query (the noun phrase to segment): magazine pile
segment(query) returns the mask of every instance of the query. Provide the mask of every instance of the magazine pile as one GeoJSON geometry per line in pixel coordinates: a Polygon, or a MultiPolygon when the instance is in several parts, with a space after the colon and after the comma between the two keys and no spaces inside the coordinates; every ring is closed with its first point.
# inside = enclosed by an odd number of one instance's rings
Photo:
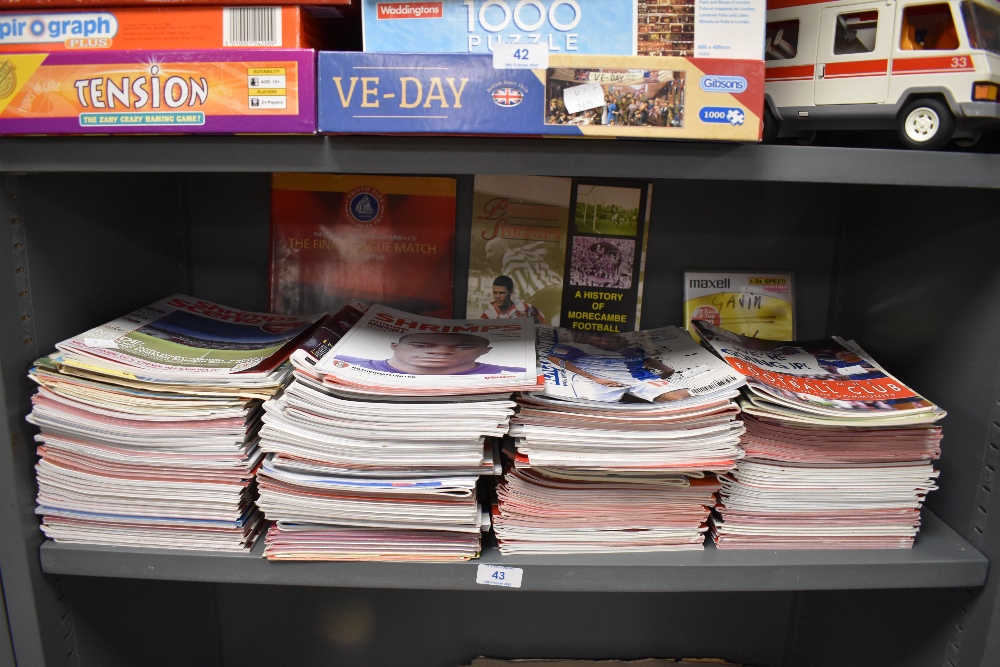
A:
{"type": "Polygon", "coordinates": [[[257,441],[263,401],[276,393],[292,372],[287,357],[315,325],[319,317],[292,317],[239,310],[183,295],[174,295],[57,344],[57,351],[36,361],[28,375],[38,386],[27,421],[38,426],[37,499],[44,534],[59,542],[203,550],[250,550],[260,531],[261,515],[254,505],[254,473],[263,456],[257,441]]]}
{"type": "Polygon", "coordinates": [[[490,520],[477,493],[478,476],[500,474],[497,439],[506,434],[515,407],[511,391],[540,388],[534,356],[535,324],[530,320],[444,320],[414,315],[379,305],[366,309],[358,305],[343,310],[338,319],[346,324],[322,341],[314,341],[293,353],[294,378],[285,391],[266,403],[261,447],[268,453],[259,475],[261,509],[274,524],[266,538],[265,557],[286,560],[372,560],[427,561],[465,560],[477,557],[490,520]]]}
{"type": "Polygon", "coordinates": [[[748,378],[742,405],[746,433],[741,442],[747,456],[723,479],[712,534],[719,549],[911,548],[920,524],[920,509],[927,493],[936,488],[932,460],[939,457],[942,432],[936,424],[946,413],[886,372],[856,342],[835,337],[817,341],[769,341],[740,336],[703,321],[692,322],[701,336],[728,364],[748,378]]]}
{"type": "Polygon", "coordinates": [[[719,486],[717,474],[732,470],[742,453],[738,445],[743,429],[735,401],[745,380],[712,354],[698,346],[686,331],[673,327],[619,334],[539,327],[536,347],[545,383],[543,391],[521,394],[510,432],[514,445],[512,460],[498,486],[493,522],[501,553],[577,553],[703,550],[708,516],[719,486]]]}

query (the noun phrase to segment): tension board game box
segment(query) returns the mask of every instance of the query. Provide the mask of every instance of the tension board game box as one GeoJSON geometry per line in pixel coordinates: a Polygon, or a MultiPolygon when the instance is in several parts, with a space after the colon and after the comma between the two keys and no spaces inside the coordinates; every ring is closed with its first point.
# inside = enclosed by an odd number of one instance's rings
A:
{"type": "Polygon", "coordinates": [[[315,51],[303,49],[269,50],[248,50],[152,51],[66,51],[44,54],[0,54],[0,135],[23,134],[213,133],[315,133],[315,51]]]}
{"type": "Polygon", "coordinates": [[[370,52],[443,52],[490,53],[500,44],[542,45],[551,53],[699,57],[762,58],[766,0],[460,0],[406,1],[362,0],[362,22],[364,34],[364,50],[370,52]]]}
{"type": "Polygon", "coordinates": [[[321,46],[317,18],[300,7],[258,6],[254,7],[176,6],[117,7],[81,7],[76,10],[0,11],[0,52],[47,52],[85,49],[126,50],[149,49],[173,50],[229,48],[317,48],[321,46]]]}
{"type": "Polygon", "coordinates": [[[494,56],[483,54],[398,54],[319,52],[319,130],[326,133],[543,135],[758,141],[762,125],[764,60],[744,60],[635,56],[546,55],[547,69],[494,68],[494,56]]]}

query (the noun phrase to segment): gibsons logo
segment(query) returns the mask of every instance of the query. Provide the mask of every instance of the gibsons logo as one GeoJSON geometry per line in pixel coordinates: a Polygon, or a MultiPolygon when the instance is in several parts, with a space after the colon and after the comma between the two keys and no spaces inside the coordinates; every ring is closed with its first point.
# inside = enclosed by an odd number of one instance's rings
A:
{"type": "Polygon", "coordinates": [[[345,211],[349,223],[357,227],[372,227],[378,225],[384,217],[386,203],[384,195],[371,186],[359,186],[346,194],[344,200],[345,211]]]}

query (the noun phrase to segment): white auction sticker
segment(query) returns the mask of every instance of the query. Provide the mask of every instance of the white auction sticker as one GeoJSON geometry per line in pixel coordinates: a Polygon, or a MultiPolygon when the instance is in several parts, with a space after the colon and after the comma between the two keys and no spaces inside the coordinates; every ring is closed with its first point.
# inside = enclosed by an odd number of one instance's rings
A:
{"type": "Polygon", "coordinates": [[[604,102],[604,91],[602,85],[598,82],[594,82],[565,89],[563,94],[564,104],[569,113],[575,113],[603,106],[604,102]]]}
{"type": "Polygon", "coordinates": [[[493,68],[498,69],[547,69],[549,62],[549,51],[546,44],[517,44],[501,43],[494,46],[493,55],[493,68]]]}
{"type": "Polygon", "coordinates": [[[118,346],[115,339],[84,338],[84,345],[91,348],[118,349],[118,346]]]}
{"type": "Polygon", "coordinates": [[[509,587],[520,588],[521,584],[523,570],[519,568],[508,567],[496,565],[480,564],[477,569],[476,583],[490,585],[509,587]]]}

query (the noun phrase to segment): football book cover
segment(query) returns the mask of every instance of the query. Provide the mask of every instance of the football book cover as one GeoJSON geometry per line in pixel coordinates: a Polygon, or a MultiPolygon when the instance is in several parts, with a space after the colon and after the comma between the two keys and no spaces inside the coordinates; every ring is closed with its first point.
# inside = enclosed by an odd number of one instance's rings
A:
{"type": "Polygon", "coordinates": [[[353,299],[380,304],[426,316],[450,317],[452,313],[456,181],[449,178],[437,178],[320,174],[275,174],[272,181],[271,306],[277,313],[296,314],[321,311],[335,312],[353,299]]]}
{"type": "Polygon", "coordinates": [[[539,323],[579,330],[612,333],[638,330],[641,314],[642,288],[652,186],[643,182],[523,176],[479,175],[475,178],[466,317],[492,319],[530,317],[539,323]]]}

